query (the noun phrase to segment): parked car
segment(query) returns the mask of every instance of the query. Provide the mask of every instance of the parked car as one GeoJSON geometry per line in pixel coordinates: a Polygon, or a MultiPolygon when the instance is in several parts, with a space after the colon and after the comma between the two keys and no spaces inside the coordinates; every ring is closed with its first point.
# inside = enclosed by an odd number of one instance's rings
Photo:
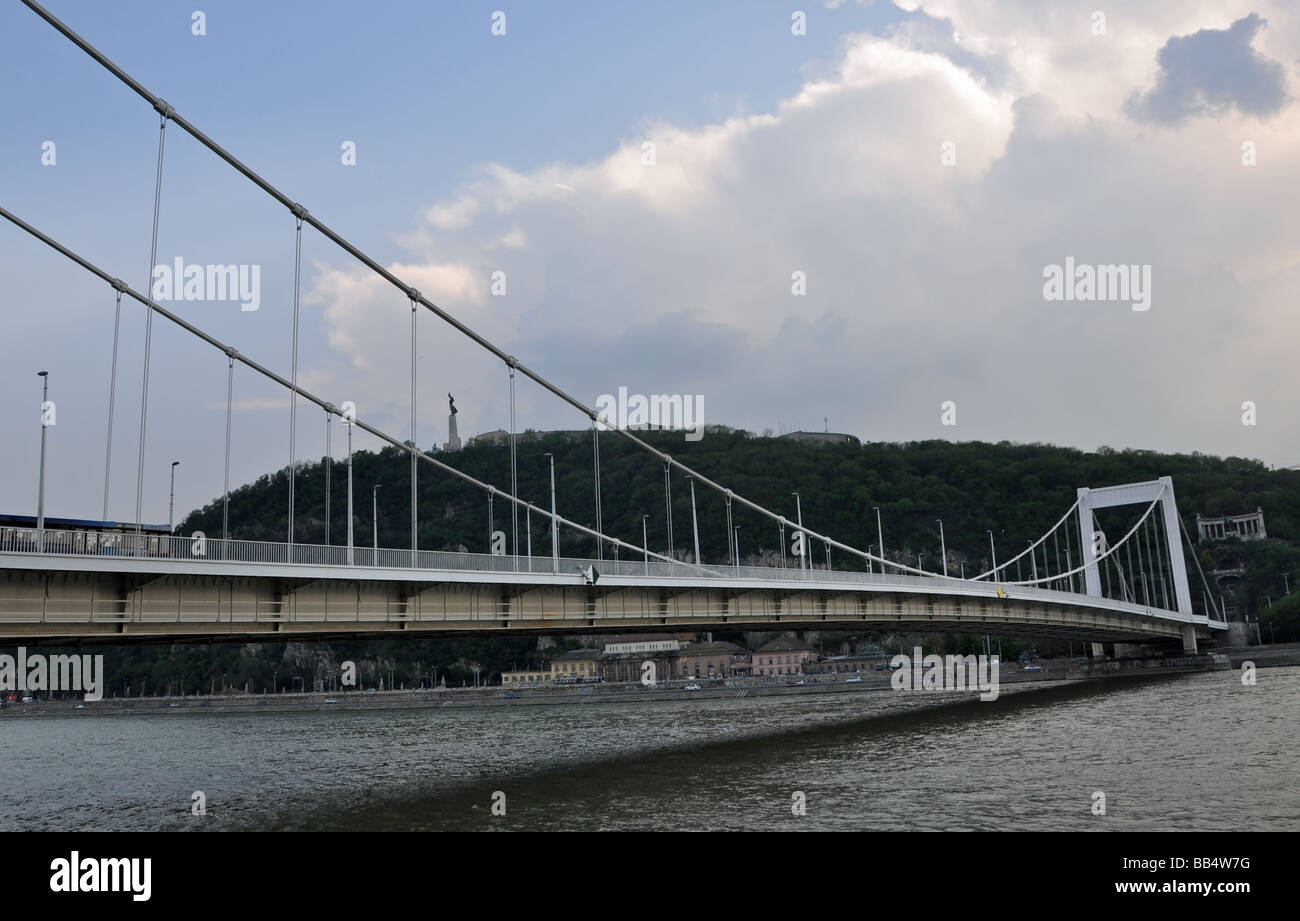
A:
{"type": "Polygon", "coordinates": [[[1023,671],[1043,671],[1042,667],[1038,665],[1033,664],[1029,664],[1024,667],[1023,671]]]}
{"type": "Polygon", "coordinates": [[[847,678],[845,683],[862,683],[862,677],[854,675],[856,676],[847,678]]]}
{"type": "Polygon", "coordinates": [[[697,691],[701,690],[701,686],[699,684],[691,683],[692,684],[687,684],[684,688],[685,691],[697,691]]]}

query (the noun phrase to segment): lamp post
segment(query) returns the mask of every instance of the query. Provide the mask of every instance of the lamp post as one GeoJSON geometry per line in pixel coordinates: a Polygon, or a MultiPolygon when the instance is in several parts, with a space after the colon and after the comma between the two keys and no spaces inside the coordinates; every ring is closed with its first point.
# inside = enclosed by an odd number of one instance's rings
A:
{"type": "Polygon", "coordinates": [[[377,565],[378,561],[377,552],[378,548],[377,533],[377,492],[382,484],[374,484],[372,488],[372,549],[374,556],[372,561],[372,565],[377,565]]]}
{"type": "Polygon", "coordinates": [[[42,378],[43,386],[43,393],[41,411],[41,442],[38,493],[37,524],[36,534],[38,552],[44,552],[44,505],[46,458],[46,406],[48,402],[48,371],[41,370],[37,375],[42,378]]]}
{"type": "Polygon", "coordinates": [[[528,567],[530,573],[532,572],[531,555],[531,513],[532,505],[530,501],[526,506],[526,531],[528,567]]]}
{"type": "Polygon", "coordinates": [[[550,468],[551,502],[551,529],[552,543],[553,573],[558,573],[558,525],[556,509],[556,496],[554,462],[554,455],[548,451],[545,456],[549,458],[550,468]]]}
{"type": "Polygon", "coordinates": [[[941,542],[941,555],[943,562],[943,574],[946,578],[948,574],[946,556],[946,546],[944,537],[943,524],[941,519],[936,519],[939,525],[939,530],[941,542]]]}
{"type": "Polygon", "coordinates": [[[169,513],[169,535],[174,532],[174,493],[175,475],[176,467],[180,465],[180,461],[171,461],[170,482],[169,513]]]}

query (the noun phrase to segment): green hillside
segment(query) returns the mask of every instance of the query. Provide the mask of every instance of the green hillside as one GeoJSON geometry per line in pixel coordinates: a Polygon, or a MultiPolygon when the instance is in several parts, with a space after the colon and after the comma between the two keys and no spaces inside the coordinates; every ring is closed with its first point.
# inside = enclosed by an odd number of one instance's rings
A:
{"type": "MultiPolygon", "coordinates": [[[[1300,471],[1271,471],[1258,461],[1103,448],[1095,453],[1046,445],[928,442],[819,446],[713,426],[699,443],[686,442],[680,433],[642,433],[647,441],[742,495],[794,518],[794,489],[800,491],[805,525],[862,548],[877,541],[873,506],[881,507],[886,548],[890,558],[939,568],[937,519],[943,519],[951,566],[984,567],[988,559],[988,528],[996,531],[999,559],[1008,559],[1054,524],[1075,499],[1075,489],[1171,476],[1187,530],[1195,536],[1195,516],[1264,510],[1269,540],[1197,546],[1203,567],[1245,570],[1227,601],[1233,610],[1261,620],[1264,640],[1300,640],[1300,594],[1283,599],[1283,572],[1300,575],[1300,471]]],[[[214,684],[291,687],[296,676],[308,681],[327,663],[357,659],[369,687],[381,679],[409,686],[436,675],[452,684],[473,680],[473,664],[485,680],[509,667],[536,664],[544,658],[531,639],[418,640],[399,639],[327,644],[283,643],[122,649],[108,656],[109,692],[147,680],[151,693],[171,682],[207,692],[214,684]]],[[[640,547],[642,515],[648,515],[649,546],[660,553],[667,549],[663,467],[615,433],[601,434],[602,504],[605,531],[640,547]]],[[[548,450],[556,457],[558,509],[574,521],[595,524],[591,433],[587,433],[522,434],[518,448],[519,494],[544,508],[549,506],[548,450]]],[[[487,551],[488,511],[485,495],[424,464],[419,477],[420,548],[487,551]]],[[[371,544],[371,486],[379,483],[379,544],[391,547],[409,546],[409,457],[395,449],[355,454],[355,542],[371,544]]],[[[230,536],[242,539],[284,541],[288,506],[287,470],[281,470],[231,492],[230,536]]],[[[325,542],[324,463],[299,468],[296,496],[298,542],[325,542]]],[[[442,459],[499,488],[509,488],[509,446],[474,445],[442,459]]],[[[724,501],[701,487],[696,492],[704,560],[723,562],[727,552],[724,501]]],[[[736,510],[742,558],[779,553],[777,529],[753,513],[736,510]]],[[[674,543],[680,555],[691,549],[690,493],[684,479],[673,477],[674,543]]],[[[332,464],[331,543],[346,540],[346,465],[332,464]]],[[[220,497],[183,520],[178,531],[221,535],[221,502],[220,497]]],[[[590,538],[562,532],[561,554],[592,554],[590,538]]],[[[546,519],[533,516],[533,553],[550,555],[546,519]]],[[[495,502],[495,527],[510,534],[509,503],[495,502]]],[[[832,558],[836,568],[863,568],[842,553],[832,558]]],[[[823,548],[813,547],[814,560],[824,562],[823,548]]]]}

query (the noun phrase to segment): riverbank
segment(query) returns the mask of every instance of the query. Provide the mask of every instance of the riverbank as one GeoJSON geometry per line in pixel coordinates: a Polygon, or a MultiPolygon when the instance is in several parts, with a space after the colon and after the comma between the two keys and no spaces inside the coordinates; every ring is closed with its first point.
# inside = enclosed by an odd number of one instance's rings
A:
{"type": "MultiPolygon", "coordinates": [[[[506,689],[500,687],[419,689],[388,691],[350,689],[346,691],[263,694],[239,693],[177,697],[107,698],[98,701],[40,700],[29,703],[7,703],[0,711],[0,718],[12,716],[90,716],[124,714],[238,713],[443,708],[514,707],[627,703],[649,701],[866,693],[891,689],[891,671],[852,676],[804,676],[778,680],[755,678],[698,681],[696,690],[687,690],[683,681],[649,687],[637,683],[585,686],[506,689]]],[[[1035,665],[1004,663],[999,668],[999,686],[1104,680],[1225,669],[1250,659],[1259,667],[1300,664],[1300,643],[1295,648],[1272,656],[1259,655],[1264,647],[1252,647],[1237,659],[1220,655],[1179,656],[1129,661],[1076,659],[1035,665]]]]}

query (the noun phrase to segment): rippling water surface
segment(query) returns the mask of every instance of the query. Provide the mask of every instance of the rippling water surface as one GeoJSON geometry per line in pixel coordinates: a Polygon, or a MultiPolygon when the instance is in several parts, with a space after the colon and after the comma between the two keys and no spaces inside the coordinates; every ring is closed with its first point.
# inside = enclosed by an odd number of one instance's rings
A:
{"type": "Polygon", "coordinates": [[[1011,689],[993,703],[943,701],[933,694],[878,692],[791,697],[523,707],[300,713],[0,717],[0,829],[414,829],[418,830],[601,829],[1201,829],[1264,828],[1300,830],[1300,668],[1261,669],[1257,687],[1242,687],[1238,671],[1011,689]],[[206,793],[208,815],[190,816],[191,793],[206,793]],[[1106,793],[1107,815],[1090,814],[1094,790],[1106,793]],[[806,816],[790,811],[795,790],[806,795],[806,816]],[[505,793],[506,816],[491,814],[496,791],[505,793]]]}

